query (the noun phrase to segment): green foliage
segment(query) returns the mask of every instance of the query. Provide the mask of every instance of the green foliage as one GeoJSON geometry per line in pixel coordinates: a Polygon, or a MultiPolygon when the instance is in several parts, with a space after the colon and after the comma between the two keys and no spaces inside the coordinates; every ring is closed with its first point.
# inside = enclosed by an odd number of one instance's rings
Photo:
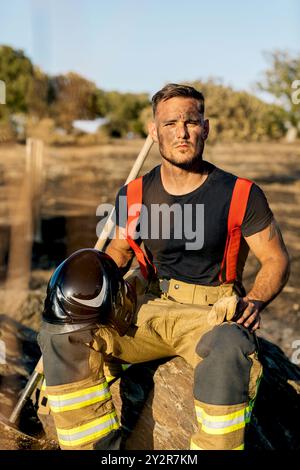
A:
{"type": "Polygon", "coordinates": [[[60,75],[50,79],[49,102],[50,100],[50,117],[53,117],[56,123],[60,126],[68,130],[71,130],[73,121],[77,119],[93,119],[99,115],[98,110],[98,97],[96,85],[92,82],[87,80],[76,73],[71,72],[65,75],[60,75]]]}
{"type": "Polygon", "coordinates": [[[0,79],[4,81],[6,85],[6,105],[10,112],[28,112],[28,107],[27,96],[28,90],[32,83],[34,75],[34,71],[33,66],[29,58],[27,58],[22,50],[15,50],[8,46],[0,46],[0,79]]]}
{"type": "Polygon", "coordinates": [[[141,113],[144,108],[149,105],[149,99],[147,94],[120,93],[115,91],[105,93],[106,107],[106,114],[109,121],[104,127],[108,134],[112,136],[119,137],[125,136],[130,132],[139,135],[145,135],[143,122],[141,119],[141,113]]]}
{"type": "Polygon", "coordinates": [[[256,97],[245,92],[238,92],[213,80],[206,82],[197,81],[188,84],[193,86],[204,94],[205,98],[206,117],[210,118],[211,124],[210,142],[219,141],[241,140],[254,141],[270,138],[278,139],[284,135],[284,112],[280,107],[267,104],[256,97]]]}
{"type": "Polygon", "coordinates": [[[299,54],[294,57],[292,57],[287,51],[277,50],[266,54],[267,61],[270,63],[270,67],[266,71],[264,75],[264,79],[260,82],[258,84],[259,89],[268,92],[278,99],[279,102],[286,111],[286,117],[293,126],[297,127],[300,121],[300,105],[292,102],[292,83],[296,80],[300,80],[300,56],[299,54]]]}
{"type": "MultiPolygon", "coordinates": [[[[7,96],[6,105],[0,105],[0,119],[6,126],[11,124],[13,115],[25,115],[27,119],[27,127],[33,129],[38,121],[46,123],[51,122],[51,126],[43,125],[41,132],[47,133],[47,129],[61,127],[70,133],[72,132],[72,122],[77,119],[93,119],[97,117],[107,117],[107,122],[101,129],[102,136],[123,137],[129,134],[144,136],[148,133],[147,124],[152,117],[148,94],[121,93],[116,91],[107,92],[96,87],[94,83],[75,73],[71,73],[50,77],[34,66],[22,50],[15,50],[8,46],[0,46],[0,79],[6,83],[7,96]]],[[[203,92],[206,100],[206,115],[210,118],[211,126],[210,142],[218,141],[276,139],[282,137],[285,132],[284,123],[288,120],[294,125],[300,121],[300,106],[291,104],[291,84],[293,80],[300,79],[300,58],[291,58],[287,53],[278,51],[270,54],[271,68],[266,71],[264,82],[260,84],[260,88],[273,94],[282,103],[282,107],[268,104],[245,92],[238,92],[213,80],[205,82],[197,81],[190,84],[203,92]]]]}
{"type": "Polygon", "coordinates": [[[22,50],[15,50],[8,46],[0,46],[0,79],[4,81],[6,85],[6,105],[1,107],[0,113],[0,118],[7,120],[9,114],[16,113],[26,113],[40,118],[46,115],[48,111],[48,89],[49,85],[47,75],[42,72],[39,68],[34,67],[32,63],[22,50]]]}
{"type": "Polygon", "coordinates": [[[108,101],[106,97],[106,93],[102,90],[100,89],[96,89],[95,93],[94,91],[95,108],[97,115],[97,116],[102,117],[106,116],[108,112],[108,101]]]}
{"type": "Polygon", "coordinates": [[[143,128],[143,132],[146,136],[148,133],[148,124],[150,123],[153,118],[152,106],[150,104],[144,108],[141,112],[140,114],[140,118],[139,118],[142,124],[143,128]]]}
{"type": "Polygon", "coordinates": [[[29,82],[26,99],[27,103],[28,113],[29,115],[34,116],[40,119],[48,115],[48,107],[49,85],[49,79],[47,75],[42,72],[38,67],[34,67],[33,79],[29,82]]]}

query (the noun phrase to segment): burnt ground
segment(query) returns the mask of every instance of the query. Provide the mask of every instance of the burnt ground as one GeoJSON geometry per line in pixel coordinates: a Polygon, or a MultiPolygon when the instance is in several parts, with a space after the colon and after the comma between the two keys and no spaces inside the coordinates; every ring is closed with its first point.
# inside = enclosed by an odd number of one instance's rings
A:
{"type": "MultiPolygon", "coordinates": [[[[5,308],[5,303],[1,302],[0,314],[8,315],[30,329],[31,340],[27,340],[27,353],[20,346],[20,341],[11,339],[8,349],[10,362],[0,365],[0,412],[7,416],[20,390],[24,385],[38,355],[34,345],[36,333],[39,329],[40,317],[48,279],[56,266],[67,256],[77,249],[96,244],[96,225],[100,218],[95,215],[97,205],[104,202],[113,203],[116,192],[126,179],[133,162],[142,145],[143,141],[125,141],[101,146],[82,148],[47,148],[44,153],[44,184],[40,199],[41,211],[40,237],[36,237],[33,247],[29,289],[16,311],[5,308]]],[[[300,288],[297,281],[300,277],[299,233],[300,172],[299,168],[300,146],[295,144],[274,143],[248,144],[235,143],[207,146],[205,158],[220,167],[238,175],[252,179],[264,190],[273,211],[278,221],[292,261],[292,269],[289,282],[282,292],[265,310],[259,335],[278,345],[291,360],[298,360],[297,349],[300,344],[300,288]]],[[[0,148],[0,189],[2,202],[0,208],[0,232],[1,242],[0,255],[2,288],[0,294],[5,296],[5,278],[7,268],[11,225],[14,221],[14,208],[20,193],[19,189],[24,178],[25,158],[25,147],[7,145],[0,148]]],[[[250,253],[244,275],[245,288],[250,288],[259,265],[250,253]]],[[[35,448],[35,444],[22,444],[1,432],[0,449],[35,448]]],[[[157,149],[153,148],[142,171],[145,172],[159,162],[157,149]]],[[[48,448],[46,444],[41,441],[37,448],[48,448]]],[[[5,328],[0,332],[5,340],[5,328]]],[[[18,290],[13,295],[17,301],[18,290]]]]}

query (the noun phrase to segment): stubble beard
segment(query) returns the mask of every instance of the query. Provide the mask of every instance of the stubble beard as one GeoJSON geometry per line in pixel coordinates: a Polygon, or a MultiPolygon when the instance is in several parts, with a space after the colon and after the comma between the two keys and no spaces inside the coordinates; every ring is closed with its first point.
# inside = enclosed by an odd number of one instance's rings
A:
{"type": "Polygon", "coordinates": [[[159,147],[160,153],[163,159],[170,163],[178,168],[191,172],[198,172],[202,170],[203,164],[202,153],[203,155],[204,144],[197,154],[193,156],[187,161],[182,161],[182,162],[177,160],[176,157],[172,157],[165,155],[162,144],[159,147]]]}

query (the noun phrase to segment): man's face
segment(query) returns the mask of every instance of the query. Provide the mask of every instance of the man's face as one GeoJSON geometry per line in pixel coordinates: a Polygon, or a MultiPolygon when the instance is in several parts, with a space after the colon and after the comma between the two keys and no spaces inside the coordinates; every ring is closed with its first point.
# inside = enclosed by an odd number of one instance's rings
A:
{"type": "Polygon", "coordinates": [[[155,117],[149,128],[150,133],[154,141],[158,143],[161,155],[168,161],[176,166],[184,168],[188,168],[197,160],[201,160],[203,150],[205,141],[208,135],[209,127],[208,120],[204,120],[203,116],[199,110],[200,103],[195,98],[175,97],[166,101],[162,101],[158,104],[155,117]]]}

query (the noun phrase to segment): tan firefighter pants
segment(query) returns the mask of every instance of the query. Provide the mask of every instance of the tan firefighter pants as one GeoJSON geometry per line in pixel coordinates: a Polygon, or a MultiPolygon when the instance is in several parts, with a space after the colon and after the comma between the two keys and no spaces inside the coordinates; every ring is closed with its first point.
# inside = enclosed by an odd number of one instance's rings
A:
{"type": "Polygon", "coordinates": [[[167,293],[159,293],[157,285],[153,285],[147,294],[139,298],[140,304],[137,310],[136,322],[122,338],[111,328],[100,326],[62,334],[56,332],[56,326],[44,324],[39,335],[39,342],[43,355],[45,375],[47,385],[46,390],[53,415],[61,448],[66,449],[114,449],[119,447],[119,425],[104,370],[104,363],[114,359],[127,363],[138,363],[176,355],[183,357],[195,370],[194,395],[199,430],[191,439],[191,449],[243,449],[245,427],[249,420],[262,369],[258,360],[255,335],[249,333],[247,329],[230,321],[234,314],[238,298],[232,284],[215,287],[198,286],[171,280],[167,293]]]}

